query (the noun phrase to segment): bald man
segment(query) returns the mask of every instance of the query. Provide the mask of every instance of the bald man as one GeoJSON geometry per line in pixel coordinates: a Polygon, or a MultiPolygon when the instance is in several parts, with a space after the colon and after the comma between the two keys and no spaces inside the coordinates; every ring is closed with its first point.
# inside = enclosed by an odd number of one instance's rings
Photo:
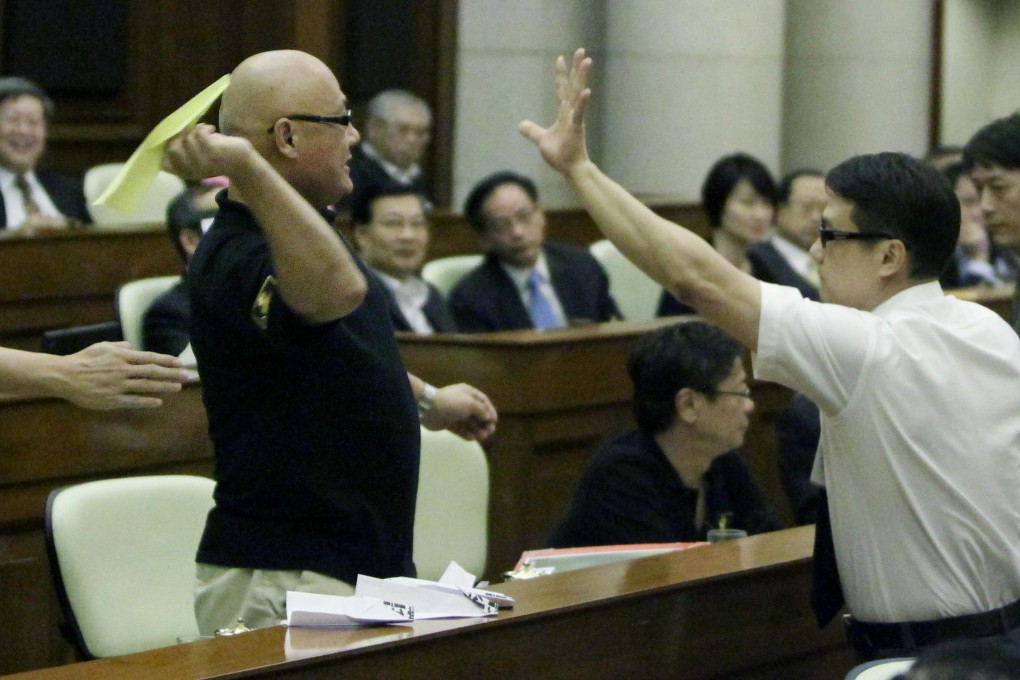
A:
{"type": "Polygon", "coordinates": [[[198,125],[169,144],[163,166],[187,178],[227,175],[230,188],[218,197],[219,212],[192,259],[186,279],[191,301],[192,335],[216,457],[216,499],[197,553],[196,615],[203,635],[242,619],[251,628],[278,624],[284,616],[287,590],[350,594],[359,573],[378,577],[413,576],[412,535],[419,460],[419,423],[432,429],[448,428],[467,438],[486,438],[494,429],[496,414],[486,395],[464,384],[435,388],[406,373],[400,357],[382,285],[331,228],[325,208],[353,188],[346,162],[359,135],[350,119],[347,101],[335,77],[320,60],[295,50],[257,54],[237,66],[221,104],[218,133],[209,125],[198,125]]]}

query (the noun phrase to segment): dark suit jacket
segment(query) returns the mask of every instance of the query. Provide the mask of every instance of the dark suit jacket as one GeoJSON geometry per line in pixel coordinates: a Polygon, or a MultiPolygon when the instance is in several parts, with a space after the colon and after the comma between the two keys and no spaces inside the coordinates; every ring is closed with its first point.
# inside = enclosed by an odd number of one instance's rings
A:
{"type": "Polygon", "coordinates": [[[752,275],[761,281],[795,287],[801,292],[802,296],[816,301],[820,299],[818,290],[809,282],[794,270],[786,259],[769,240],[752,246],[748,251],[747,255],[752,267],[752,275]]]}
{"type": "MultiPolygon", "coordinates": [[[[424,315],[436,333],[453,333],[458,332],[457,323],[446,301],[440,292],[433,285],[426,282],[430,291],[423,308],[424,315]]],[[[391,318],[395,330],[413,332],[414,330],[402,312],[395,298],[391,289],[382,282],[380,282],[388,297],[391,318]]]]}
{"type": "MultiPolygon", "coordinates": [[[[353,193],[372,191],[377,187],[404,186],[389,175],[383,167],[375,160],[365,155],[360,145],[352,149],[352,157],[348,164],[349,169],[354,188],[353,193]]],[[[424,175],[419,175],[409,186],[416,192],[421,194],[432,200],[424,180],[424,175]]],[[[350,210],[352,194],[346,194],[335,206],[338,211],[346,211],[350,210]]]]}
{"type": "Polygon", "coordinates": [[[143,349],[176,356],[184,350],[190,341],[190,308],[188,296],[182,281],[157,298],[145,313],[143,320],[143,349]]]}
{"type": "MultiPolygon", "coordinates": [[[[83,182],[78,178],[49,171],[41,170],[35,170],[36,176],[58,210],[67,217],[85,224],[91,224],[92,220],[88,210],[84,195],[83,182]]],[[[0,197],[0,225],[7,225],[6,209],[1,195],[0,197]]]]}
{"type": "MultiPolygon", "coordinates": [[[[449,304],[461,330],[465,332],[479,332],[535,328],[530,316],[522,301],[518,290],[495,256],[490,253],[478,267],[468,273],[455,287],[450,295],[449,304]]],[[[579,320],[601,322],[620,318],[620,314],[609,291],[607,274],[587,249],[560,244],[545,243],[544,251],[550,274],[551,284],[559,299],[568,321],[579,320]]]]}

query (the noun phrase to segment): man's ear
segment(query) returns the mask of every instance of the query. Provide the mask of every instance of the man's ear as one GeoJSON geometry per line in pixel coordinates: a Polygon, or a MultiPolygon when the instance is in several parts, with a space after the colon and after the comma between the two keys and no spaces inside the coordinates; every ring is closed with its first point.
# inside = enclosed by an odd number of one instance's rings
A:
{"type": "Polygon", "coordinates": [[[692,424],[697,420],[698,410],[698,396],[695,391],[689,388],[683,388],[677,392],[674,398],[675,407],[678,419],[687,424],[692,424]]]}
{"type": "Polygon", "coordinates": [[[278,152],[289,157],[293,156],[296,152],[293,139],[294,131],[290,121],[286,119],[279,119],[273,129],[272,134],[273,142],[278,152]]]}
{"type": "Polygon", "coordinates": [[[369,225],[359,224],[354,224],[351,231],[353,240],[357,250],[359,251],[363,251],[363,242],[365,238],[365,232],[369,225]]]}
{"type": "Polygon", "coordinates": [[[890,277],[900,272],[909,277],[909,270],[910,262],[909,253],[904,242],[898,239],[890,239],[882,243],[881,250],[882,261],[880,267],[879,274],[884,277],[890,277]]]}

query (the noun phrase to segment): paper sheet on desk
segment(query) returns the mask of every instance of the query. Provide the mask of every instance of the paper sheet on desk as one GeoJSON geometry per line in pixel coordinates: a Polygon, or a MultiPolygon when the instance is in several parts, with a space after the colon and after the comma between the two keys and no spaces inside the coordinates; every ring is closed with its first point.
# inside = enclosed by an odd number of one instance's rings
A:
{"type": "MultiPolygon", "coordinates": [[[[392,579],[385,580],[359,575],[354,596],[383,599],[393,602],[399,602],[412,608],[413,618],[418,619],[477,617],[493,616],[498,613],[498,607],[494,602],[468,591],[460,589],[456,592],[396,582],[392,579]]],[[[433,581],[428,584],[435,585],[433,581]]]]}
{"type": "Polygon", "coordinates": [[[165,143],[186,128],[198,122],[226,89],[230,79],[229,73],[213,83],[163,120],[150,132],[125,164],[112,182],[94,203],[107,206],[124,215],[129,215],[134,212],[145,193],[156,177],[161,167],[165,143]]]}
{"type": "Polygon", "coordinates": [[[296,627],[346,627],[395,623],[405,623],[413,620],[414,612],[403,605],[368,597],[347,597],[292,591],[286,593],[286,606],[288,617],[285,625],[296,627]]]}

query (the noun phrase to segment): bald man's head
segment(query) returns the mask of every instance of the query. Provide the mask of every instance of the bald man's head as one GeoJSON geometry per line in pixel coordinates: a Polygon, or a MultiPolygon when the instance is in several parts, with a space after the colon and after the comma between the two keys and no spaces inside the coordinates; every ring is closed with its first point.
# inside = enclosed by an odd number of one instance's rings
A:
{"type": "Polygon", "coordinates": [[[318,209],[330,205],[352,189],[346,167],[350,146],[357,143],[359,136],[353,125],[341,126],[335,123],[292,120],[287,117],[296,115],[337,116],[345,113],[348,105],[335,76],[322,61],[306,53],[293,50],[280,50],[257,54],[243,61],[232,73],[230,84],[223,96],[220,109],[219,128],[225,134],[245,137],[251,141],[255,149],[290,183],[318,209]]]}

